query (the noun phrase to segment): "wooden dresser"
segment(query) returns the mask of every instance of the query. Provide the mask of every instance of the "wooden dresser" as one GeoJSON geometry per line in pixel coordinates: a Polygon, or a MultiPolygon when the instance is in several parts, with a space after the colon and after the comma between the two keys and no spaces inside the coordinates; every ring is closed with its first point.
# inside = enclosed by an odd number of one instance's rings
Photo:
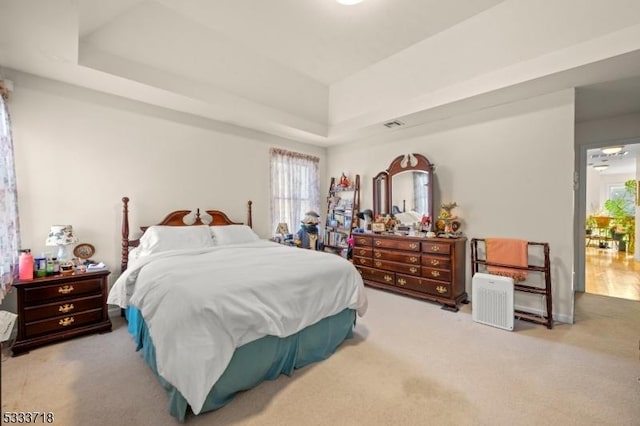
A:
{"type": "Polygon", "coordinates": [[[354,234],[353,263],[361,274],[366,285],[402,294],[443,304],[443,308],[458,312],[458,304],[467,302],[467,294],[465,290],[465,260],[466,238],[427,238],[404,236],[369,234],[354,234]]]}
{"type": "Polygon", "coordinates": [[[36,347],[84,334],[111,331],[112,326],[108,314],[107,306],[108,284],[107,278],[110,273],[107,269],[68,276],[59,275],[34,279],[30,281],[19,281],[14,284],[17,291],[18,313],[18,334],[12,350],[14,356],[36,347]]]}

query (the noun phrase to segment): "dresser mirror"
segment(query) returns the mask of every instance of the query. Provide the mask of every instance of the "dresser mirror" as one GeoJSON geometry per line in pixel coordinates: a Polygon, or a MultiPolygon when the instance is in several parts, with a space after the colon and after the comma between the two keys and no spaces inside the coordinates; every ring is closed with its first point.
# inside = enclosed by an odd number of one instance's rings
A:
{"type": "Polygon", "coordinates": [[[392,213],[402,224],[411,224],[419,221],[424,214],[433,219],[433,166],[425,156],[413,153],[398,156],[392,161],[388,169],[375,176],[373,184],[374,214],[383,214],[392,213]]]}

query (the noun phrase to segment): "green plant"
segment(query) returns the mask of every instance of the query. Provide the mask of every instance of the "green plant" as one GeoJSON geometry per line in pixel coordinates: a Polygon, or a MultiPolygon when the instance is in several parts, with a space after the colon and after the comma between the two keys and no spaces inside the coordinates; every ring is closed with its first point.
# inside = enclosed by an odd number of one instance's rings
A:
{"type": "Polygon", "coordinates": [[[624,183],[625,193],[614,198],[605,201],[604,206],[606,210],[612,218],[612,223],[615,227],[617,232],[627,234],[629,241],[628,253],[633,253],[635,244],[635,215],[630,213],[634,211],[636,202],[637,180],[629,180],[624,183]]]}

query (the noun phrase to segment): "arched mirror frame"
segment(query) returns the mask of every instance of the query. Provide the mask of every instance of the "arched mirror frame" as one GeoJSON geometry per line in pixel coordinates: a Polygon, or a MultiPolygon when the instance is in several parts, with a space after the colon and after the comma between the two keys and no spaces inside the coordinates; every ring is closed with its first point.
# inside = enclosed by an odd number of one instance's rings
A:
{"type": "Polygon", "coordinates": [[[386,213],[391,213],[393,189],[393,176],[409,171],[424,172],[428,174],[427,196],[428,204],[428,215],[433,221],[433,173],[434,167],[424,155],[413,153],[415,165],[411,165],[411,160],[408,155],[400,155],[393,160],[387,170],[379,173],[374,179],[373,191],[374,207],[374,214],[380,214],[381,210],[375,211],[376,206],[384,206],[386,213]],[[386,177],[386,188],[381,188],[381,177],[386,177]],[[382,196],[381,189],[386,191],[385,197],[382,196]]]}

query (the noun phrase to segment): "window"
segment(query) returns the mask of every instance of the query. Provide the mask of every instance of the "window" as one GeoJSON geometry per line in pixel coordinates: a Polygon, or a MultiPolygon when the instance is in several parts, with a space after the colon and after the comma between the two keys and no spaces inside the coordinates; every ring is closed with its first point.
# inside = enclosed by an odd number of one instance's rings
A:
{"type": "Polygon", "coordinates": [[[631,215],[635,215],[635,206],[634,193],[626,187],[624,183],[618,183],[609,185],[609,200],[621,200],[621,206],[626,214],[631,215]]]}
{"type": "Polygon", "coordinates": [[[273,148],[271,148],[271,176],[272,210],[271,215],[272,225],[271,229],[275,231],[279,223],[288,223],[290,232],[295,233],[305,213],[311,210],[318,212],[320,207],[319,170],[319,158],[309,155],[273,148]]]}

